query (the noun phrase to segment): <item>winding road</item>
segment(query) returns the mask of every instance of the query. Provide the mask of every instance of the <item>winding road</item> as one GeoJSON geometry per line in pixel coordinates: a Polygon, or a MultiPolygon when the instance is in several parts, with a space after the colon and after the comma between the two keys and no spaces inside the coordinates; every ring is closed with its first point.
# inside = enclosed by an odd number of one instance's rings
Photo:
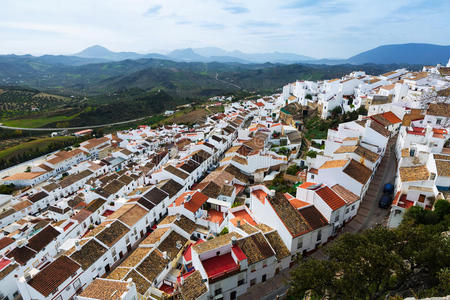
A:
{"type": "Polygon", "coordinates": [[[233,86],[239,89],[243,89],[241,87],[235,84],[224,80],[218,79],[219,75],[219,73],[216,73],[215,79],[217,80],[215,81],[220,81],[220,82],[228,84],[233,86]]]}
{"type": "Polygon", "coordinates": [[[104,127],[108,127],[118,125],[125,124],[142,120],[150,117],[152,116],[146,116],[144,117],[138,118],[130,120],[111,123],[98,125],[86,126],[76,127],[54,128],[32,128],[18,127],[6,126],[1,123],[0,124],[0,128],[5,129],[14,130],[18,130],[39,131],[53,131],[74,130],[79,130],[97,128],[104,127]]]}

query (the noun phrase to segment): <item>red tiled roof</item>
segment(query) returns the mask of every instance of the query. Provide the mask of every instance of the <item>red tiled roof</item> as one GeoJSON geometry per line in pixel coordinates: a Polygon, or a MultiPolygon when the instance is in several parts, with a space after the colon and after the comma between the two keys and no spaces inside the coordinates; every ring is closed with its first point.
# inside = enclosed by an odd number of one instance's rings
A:
{"type": "Polygon", "coordinates": [[[213,209],[210,209],[208,212],[208,221],[219,224],[221,224],[224,219],[223,214],[223,213],[213,209]]]}
{"type": "Polygon", "coordinates": [[[410,134],[416,135],[420,135],[424,136],[425,134],[425,129],[422,127],[412,127],[412,130],[407,130],[407,133],[410,134]]]}
{"type": "Polygon", "coordinates": [[[317,183],[309,182],[305,182],[298,186],[300,188],[306,189],[311,186],[316,185],[317,185],[317,183]]]}
{"type": "Polygon", "coordinates": [[[247,257],[242,250],[238,245],[233,245],[232,248],[232,250],[238,260],[241,261],[247,259],[247,257]]]}
{"type": "Polygon", "coordinates": [[[267,196],[267,192],[266,194],[263,190],[256,190],[252,191],[253,196],[254,195],[264,204],[266,196],[267,196]]]}
{"type": "Polygon", "coordinates": [[[0,261],[0,270],[3,270],[3,268],[10,264],[11,260],[6,258],[1,258],[0,261]]]}
{"type": "Polygon", "coordinates": [[[239,219],[245,219],[248,223],[252,225],[256,225],[256,223],[253,218],[249,215],[245,209],[244,209],[234,212],[233,213],[234,216],[239,219]]]}
{"type": "Polygon", "coordinates": [[[327,186],[325,186],[316,191],[317,195],[319,195],[333,211],[338,209],[346,205],[346,202],[327,186]]]}
{"type": "Polygon", "coordinates": [[[231,253],[228,253],[223,255],[213,257],[202,261],[202,264],[209,278],[210,279],[214,279],[233,271],[239,268],[239,265],[237,265],[232,256],[231,253]]]}
{"type": "Polygon", "coordinates": [[[392,111],[389,111],[382,114],[382,116],[388,121],[392,124],[400,123],[403,121],[397,117],[392,111]]]}
{"type": "Polygon", "coordinates": [[[204,242],[202,239],[198,239],[195,244],[190,244],[186,249],[186,250],[183,255],[186,262],[190,262],[192,259],[192,248],[193,246],[201,243],[204,242]]]}
{"type": "Polygon", "coordinates": [[[184,206],[185,208],[194,213],[209,199],[209,197],[200,192],[196,192],[191,198],[189,202],[185,203],[184,206]]]}
{"type": "Polygon", "coordinates": [[[293,207],[294,206],[297,209],[311,205],[312,204],[298,199],[297,198],[293,198],[289,200],[289,201],[293,207]]]}

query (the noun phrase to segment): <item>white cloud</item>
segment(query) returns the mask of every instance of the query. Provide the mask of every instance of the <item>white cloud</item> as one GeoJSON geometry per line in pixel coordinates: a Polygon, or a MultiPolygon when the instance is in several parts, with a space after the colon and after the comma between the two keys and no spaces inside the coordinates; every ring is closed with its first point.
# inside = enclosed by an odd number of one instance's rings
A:
{"type": "Polygon", "coordinates": [[[447,43],[450,26],[445,14],[449,7],[449,0],[433,1],[433,7],[423,0],[341,0],[293,0],[273,1],[263,0],[231,1],[209,0],[108,0],[86,0],[70,1],[47,0],[31,1],[3,0],[0,27],[1,53],[73,53],[94,44],[101,44],[113,50],[147,52],[157,49],[215,46],[230,50],[236,49],[249,52],[284,51],[319,57],[346,57],[378,45],[388,43],[417,42],[447,43]]]}

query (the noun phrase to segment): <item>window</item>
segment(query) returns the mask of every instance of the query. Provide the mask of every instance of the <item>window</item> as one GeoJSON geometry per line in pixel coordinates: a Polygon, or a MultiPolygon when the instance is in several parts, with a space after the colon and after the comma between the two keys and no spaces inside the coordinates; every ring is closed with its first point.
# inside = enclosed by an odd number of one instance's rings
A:
{"type": "Polygon", "coordinates": [[[317,236],[317,241],[320,241],[321,239],[321,230],[319,230],[317,236]]]}
{"type": "Polygon", "coordinates": [[[441,119],[437,119],[436,122],[436,124],[441,124],[442,119],[441,121],[441,119]]]}
{"type": "Polygon", "coordinates": [[[314,175],[311,175],[311,179],[314,179],[314,175]]]}
{"type": "Polygon", "coordinates": [[[347,206],[345,213],[347,214],[350,210],[349,206],[348,208],[347,206]]]}
{"type": "Polygon", "coordinates": [[[216,296],[222,293],[222,288],[217,288],[215,291],[215,296],[216,296]]]}
{"type": "Polygon", "coordinates": [[[335,217],[335,222],[338,222],[339,220],[339,215],[338,213],[335,217]]]}
{"type": "Polygon", "coordinates": [[[73,284],[74,289],[77,290],[81,285],[81,283],[80,279],[77,279],[73,284]]]}
{"type": "Polygon", "coordinates": [[[250,282],[250,286],[252,286],[256,284],[256,279],[252,279],[250,282]]]}
{"type": "Polygon", "coordinates": [[[262,280],[260,281],[265,282],[266,280],[267,275],[265,274],[263,275],[262,276],[262,280]]]}
{"type": "Polygon", "coordinates": [[[297,249],[301,249],[303,246],[303,240],[301,237],[298,241],[297,245],[297,249]]]}
{"type": "Polygon", "coordinates": [[[354,204],[351,208],[352,211],[355,210],[355,206],[354,204]]]}
{"type": "Polygon", "coordinates": [[[243,279],[239,279],[238,282],[238,286],[240,286],[244,284],[245,282],[245,280],[243,279]]]}

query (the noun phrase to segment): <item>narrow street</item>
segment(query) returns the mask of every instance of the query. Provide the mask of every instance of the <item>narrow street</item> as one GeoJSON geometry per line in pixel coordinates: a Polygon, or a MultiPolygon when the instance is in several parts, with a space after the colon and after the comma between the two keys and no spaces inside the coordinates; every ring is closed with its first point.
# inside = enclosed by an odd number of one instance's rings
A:
{"type": "Polygon", "coordinates": [[[385,209],[379,208],[378,203],[382,195],[384,184],[389,183],[394,184],[395,180],[397,162],[395,154],[395,144],[397,137],[396,135],[389,140],[386,152],[377,170],[373,179],[370,184],[365,196],[360,206],[357,216],[344,227],[343,232],[355,233],[382,223],[385,220],[389,213],[389,209],[385,209]]]}
{"type": "MultiPolygon", "coordinates": [[[[395,154],[395,144],[397,136],[390,138],[390,139],[384,156],[371,182],[357,214],[350,222],[345,225],[341,232],[356,233],[379,224],[383,224],[389,213],[389,209],[383,209],[378,207],[378,202],[383,192],[384,183],[390,183],[394,184],[396,173],[397,160],[395,154]]],[[[244,300],[262,299],[267,300],[277,299],[277,297],[285,295],[288,289],[288,281],[290,276],[290,272],[295,266],[293,268],[284,270],[266,282],[258,284],[248,289],[246,293],[238,298],[244,300]]],[[[324,250],[329,245],[335,241],[333,239],[310,255],[310,257],[321,259],[327,259],[324,250]]]]}

